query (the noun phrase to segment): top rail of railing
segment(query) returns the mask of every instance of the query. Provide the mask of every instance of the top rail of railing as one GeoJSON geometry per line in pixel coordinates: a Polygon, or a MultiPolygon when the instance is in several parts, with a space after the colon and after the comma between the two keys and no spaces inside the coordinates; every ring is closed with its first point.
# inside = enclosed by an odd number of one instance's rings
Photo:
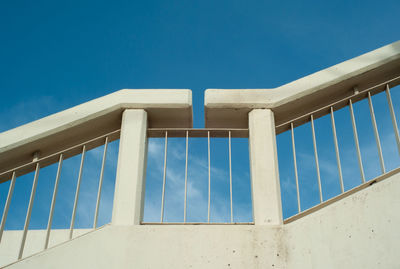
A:
{"type": "Polygon", "coordinates": [[[41,168],[45,167],[58,162],[59,161],[59,157],[62,153],[64,160],[79,154],[81,154],[83,145],[87,151],[100,146],[104,144],[104,141],[107,137],[107,141],[110,142],[117,140],[120,136],[120,129],[108,133],[100,136],[83,142],[78,143],[70,147],[65,148],[59,151],[46,156],[40,156],[40,152],[37,152],[37,158],[35,158],[31,161],[21,165],[2,172],[0,174],[0,183],[5,181],[10,180],[14,172],[16,177],[26,174],[35,170],[37,164],[39,164],[41,168]]]}
{"type": "Polygon", "coordinates": [[[349,105],[349,102],[355,103],[364,99],[368,98],[368,94],[372,95],[371,96],[386,90],[387,88],[391,88],[390,84],[391,85],[395,85],[399,83],[400,76],[395,78],[384,82],[361,91],[355,87],[353,90],[353,94],[331,103],[321,107],[317,109],[303,114],[297,117],[293,118],[281,123],[276,125],[276,131],[278,134],[291,129],[291,123],[293,123],[293,127],[296,127],[310,121],[311,115],[313,115],[313,118],[316,119],[328,114],[331,113],[331,107],[335,111],[349,105]]]}
{"type": "Polygon", "coordinates": [[[296,119],[296,125],[302,124],[310,120],[306,116],[312,114],[317,118],[329,113],[329,109],[333,104],[335,111],[346,105],[346,100],[351,98],[354,103],[366,97],[368,91],[373,95],[385,90],[387,85],[391,88],[400,84],[400,40],[386,46],[297,80],[274,89],[246,89],[236,90],[208,89],[205,94],[205,120],[207,128],[248,128],[248,111],[259,108],[267,108],[273,110],[278,134],[290,128],[290,123],[296,119]],[[358,89],[358,94],[353,90],[358,89]]]}
{"type": "Polygon", "coordinates": [[[190,90],[148,90],[121,90],[103,97],[88,102],[24,125],[7,131],[0,134],[0,174],[31,162],[35,152],[40,152],[41,157],[51,156],[56,153],[101,136],[119,129],[121,125],[121,119],[122,111],[126,109],[144,109],[147,113],[149,127],[176,128],[192,128],[192,99],[190,90]]]}

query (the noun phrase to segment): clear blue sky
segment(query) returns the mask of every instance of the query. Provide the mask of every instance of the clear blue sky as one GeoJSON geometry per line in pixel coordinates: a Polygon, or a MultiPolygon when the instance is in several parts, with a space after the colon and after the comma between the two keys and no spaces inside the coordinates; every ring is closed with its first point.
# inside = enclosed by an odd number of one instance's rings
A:
{"type": "MultiPolygon", "coordinates": [[[[0,6],[0,131],[4,131],[107,94],[123,88],[188,88],[193,90],[194,127],[204,127],[203,97],[205,88],[273,88],[398,40],[400,35],[398,13],[400,5],[397,1],[213,1],[196,1],[40,1],[1,1],[0,6]]],[[[281,173],[281,181],[289,185],[283,195],[293,194],[293,175],[281,173]]],[[[287,215],[293,214],[295,206],[283,205],[287,215]]],[[[315,203],[314,198],[306,201],[306,207],[315,203]]],[[[307,154],[307,149],[302,152],[300,144],[299,154],[307,154]]],[[[163,144],[154,142],[153,149],[163,144]]],[[[301,169],[300,174],[307,175],[307,171],[301,169]]],[[[282,146],[283,153],[288,148],[282,146]]],[[[328,156],[325,160],[335,160],[328,156]]]]}
{"type": "Polygon", "coordinates": [[[399,5],[397,1],[184,1],[149,1],[1,1],[0,6],[0,119],[0,132],[123,88],[188,88],[193,90],[195,127],[203,127],[203,94],[205,88],[272,88],[395,41],[399,39],[398,15],[399,5]]]}

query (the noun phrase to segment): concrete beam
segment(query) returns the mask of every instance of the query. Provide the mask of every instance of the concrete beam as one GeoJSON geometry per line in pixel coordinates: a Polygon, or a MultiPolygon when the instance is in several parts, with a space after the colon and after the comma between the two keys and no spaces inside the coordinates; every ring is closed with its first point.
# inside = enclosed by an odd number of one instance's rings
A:
{"type": "Polygon", "coordinates": [[[68,147],[94,138],[120,128],[122,111],[126,109],[143,109],[147,111],[149,127],[192,128],[192,97],[191,90],[148,90],[121,90],[49,116],[2,133],[0,133],[0,173],[32,161],[32,153],[40,150],[41,156],[46,156],[68,147]]]}
{"type": "MultiPolygon", "coordinates": [[[[205,121],[208,128],[218,127],[239,128],[247,128],[248,124],[247,112],[256,108],[268,108],[274,111],[277,125],[340,100],[353,94],[353,88],[357,87],[360,91],[390,80],[389,86],[394,86],[400,84],[400,41],[398,41],[368,53],[307,76],[274,89],[242,89],[238,90],[226,89],[208,89],[205,93],[205,121]]],[[[384,86],[372,91],[372,94],[384,90],[384,86]]]]}

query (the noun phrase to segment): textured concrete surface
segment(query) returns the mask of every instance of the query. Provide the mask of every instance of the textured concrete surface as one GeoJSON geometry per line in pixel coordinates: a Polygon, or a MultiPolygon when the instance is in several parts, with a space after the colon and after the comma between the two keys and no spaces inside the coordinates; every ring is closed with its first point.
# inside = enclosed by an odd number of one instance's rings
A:
{"type": "Polygon", "coordinates": [[[250,166],[252,191],[253,211],[253,217],[255,225],[268,225],[273,224],[277,225],[282,224],[282,214],[281,197],[279,179],[279,174],[276,141],[274,118],[273,112],[268,109],[254,109],[249,114],[249,144],[250,166]]]}
{"type": "Polygon", "coordinates": [[[400,261],[398,257],[398,245],[400,241],[400,213],[400,173],[384,180],[289,224],[285,225],[159,225],[107,226],[13,264],[8,268],[308,268],[372,268],[400,268],[400,261]]]}
{"type": "Polygon", "coordinates": [[[121,125],[122,111],[126,109],[145,109],[148,116],[148,127],[176,128],[181,127],[188,128],[192,127],[192,95],[190,90],[152,90],[121,90],[38,120],[7,131],[0,134],[0,173],[32,161],[32,154],[40,150],[40,157],[49,155],[69,147],[89,140],[112,131],[119,129],[121,125]]]}
{"type": "MultiPolygon", "coordinates": [[[[247,128],[247,115],[250,110],[258,108],[268,108],[274,111],[277,125],[325,106],[352,95],[356,86],[360,91],[392,79],[390,86],[400,84],[400,40],[393,43],[349,60],[273,89],[208,89],[205,93],[205,115],[206,127],[214,127],[247,128]]],[[[372,94],[384,90],[383,86],[373,91],[372,94]]],[[[358,100],[366,96],[360,96],[352,101],[358,100]]]]}

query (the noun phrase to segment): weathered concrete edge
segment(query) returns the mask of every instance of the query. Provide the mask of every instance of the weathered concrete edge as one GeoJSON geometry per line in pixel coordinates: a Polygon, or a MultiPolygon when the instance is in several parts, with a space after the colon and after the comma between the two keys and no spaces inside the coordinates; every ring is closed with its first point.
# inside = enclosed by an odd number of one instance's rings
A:
{"type": "MultiPolygon", "coordinates": [[[[274,110],[291,102],[304,100],[315,94],[323,94],[324,90],[339,85],[348,80],[368,74],[374,75],[374,71],[391,64],[393,65],[392,69],[397,68],[400,74],[400,40],[383,47],[317,72],[284,85],[273,89],[207,89],[205,92],[205,121],[207,127],[214,127],[220,124],[226,125],[227,117],[237,118],[243,113],[247,114],[249,110],[257,108],[269,108],[274,110]],[[221,111],[224,111],[225,117],[220,119],[216,119],[215,114],[221,111]]],[[[352,83],[358,85],[355,79],[352,83]]],[[[327,94],[326,98],[331,97],[327,94]]]]}
{"type": "MultiPolygon", "coordinates": [[[[196,261],[194,268],[203,268],[209,257],[218,258],[213,261],[234,261],[233,267],[255,259],[256,263],[251,263],[245,268],[267,267],[279,259],[281,263],[279,268],[311,268],[315,261],[320,262],[316,267],[326,264],[333,268],[347,259],[351,265],[344,268],[376,268],[376,264],[370,263],[381,257],[386,248],[394,250],[385,259],[389,258],[398,264],[395,248],[400,233],[393,233],[393,228],[398,227],[399,219],[388,203],[393,202],[398,204],[399,199],[395,200],[399,179],[398,174],[392,174],[387,179],[344,199],[302,219],[285,225],[142,225],[115,226],[110,225],[57,245],[49,249],[25,258],[6,268],[23,268],[29,265],[33,267],[41,264],[51,268],[55,265],[60,264],[67,268],[79,265],[85,268],[102,258],[101,265],[107,268],[111,266],[120,267],[127,263],[142,268],[143,263],[135,264],[140,260],[149,267],[160,268],[151,261],[157,261],[169,265],[173,261],[176,268],[188,268],[192,261],[196,261]],[[354,258],[366,253],[370,260],[365,262],[365,258],[357,259],[348,259],[350,253],[354,258]],[[389,212],[397,218],[392,219],[385,215],[389,212]],[[171,244],[154,244],[158,242],[174,242],[171,244]],[[377,233],[370,237],[374,229],[377,233]],[[155,255],[161,259],[151,259],[155,255]],[[188,259],[178,259],[184,256],[188,259]],[[170,257],[169,262],[164,259],[170,257]],[[115,261],[121,263],[116,266],[115,261]],[[237,259],[231,259],[236,255],[237,259]],[[366,263],[371,266],[365,267],[366,263]],[[128,262],[129,257],[133,258],[128,262]]],[[[216,264],[215,268],[222,268],[220,264],[211,263],[208,267],[216,264]]],[[[397,268],[386,264],[385,268],[397,268]]]]}
{"type": "MultiPolygon", "coordinates": [[[[142,109],[147,111],[149,126],[161,128],[192,128],[192,95],[191,90],[171,90],[121,90],[38,120],[0,134],[0,173],[31,162],[33,153],[39,151],[41,157],[49,156],[65,149],[120,129],[122,113],[124,109],[142,109]]],[[[26,173],[32,171],[31,167],[19,172],[26,173]]],[[[2,180],[8,179],[11,175],[8,173],[3,176],[2,180]]],[[[40,165],[49,165],[57,160],[53,160],[40,165]]]]}
{"type": "MultiPolygon", "coordinates": [[[[0,155],[5,153],[15,148],[42,138],[51,139],[53,135],[66,131],[75,126],[82,125],[86,122],[97,119],[101,120],[101,116],[117,111],[121,111],[130,108],[144,109],[150,113],[159,109],[164,109],[171,112],[184,112],[179,114],[183,117],[178,119],[170,118],[171,122],[175,123],[177,127],[192,127],[192,95],[191,90],[186,89],[180,90],[132,90],[124,89],[79,105],[7,131],[0,133],[0,155]]],[[[91,125],[86,127],[90,129],[91,125]]],[[[84,133],[85,129],[81,131],[84,133]]],[[[163,116],[169,116],[164,114],[163,116]]]]}

